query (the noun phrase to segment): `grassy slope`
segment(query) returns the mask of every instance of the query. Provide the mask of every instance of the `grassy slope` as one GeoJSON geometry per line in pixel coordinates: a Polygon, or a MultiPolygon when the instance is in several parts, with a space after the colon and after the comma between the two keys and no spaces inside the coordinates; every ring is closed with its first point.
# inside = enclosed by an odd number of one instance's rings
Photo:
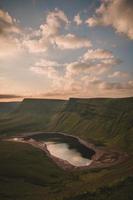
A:
{"type": "MultiPolygon", "coordinates": [[[[71,200],[102,200],[106,199],[111,200],[128,200],[133,194],[133,188],[132,179],[126,179],[126,177],[133,175],[133,158],[131,153],[131,158],[126,162],[107,169],[95,170],[88,170],[77,172],[66,173],[60,169],[40,151],[28,145],[15,143],[0,142],[0,200],[8,200],[6,199],[15,200],[13,199],[21,200],[41,200],[45,198],[47,200],[60,200],[64,199],[71,200]],[[99,187],[105,188],[100,191],[99,187]],[[93,190],[95,193],[92,194],[93,190]]],[[[73,99],[69,101],[65,107],[63,107],[65,102],[56,102],[52,108],[52,102],[48,102],[42,105],[41,102],[37,103],[27,102],[21,105],[19,109],[14,112],[10,115],[7,115],[6,119],[1,119],[0,123],[1,123],[0,129],[2,134],[6,129],[5,133],[15,133],[25,130],[38,130],[43,129],[63,131],[74,134],[86,139],[90,139],[97,143],[118,147],[129,152],[133,149],[132,141],[133,137],[133,125],[132,121],[133,111],[133,98],[127,98],[123,99],[103,99],[77,100],[73,99]],[[37,122],[31,120],[32,116],[37,122]],[[31,128],[27,123],[31,122],[31,128]],[[50,125],[46,127],[46,121],[50,125]],[[48,113],[49,108],[51,111],[48,113]],[[31,107],[29,108],[29,103],[31,107]]]]}
{"type": "Polygon", "coordinates": [[[0,133],[3,134],[14,134],[22,132],[31,131],[35,131],[42,130],[47,128],[48,124],[52,117],[54,117],[55,113],[57,114],[65,103],[65,101],[61,100],[52,100],[44,99],[46,100],[40,99],[24,99],[20,106],[12,112],[7,114],[3,116],[5,117],[0,117],[0,133]]]}
{"type": "Polygon", "coordinates": [[[8,113],[12,111],[18,107],[20,103],[21,102],[0,102],[0,115],[2,113],[3,114],[8,112],[8,113]]]}
{"type": "Polygon", "coordinates": [[[124,98],[122,99],[91,99],[87,100],[75,99],[71,99],[67,104],[64,110],[57,115],[52,121],[50,126],[50,130],[54,130],[67,132],[72,134],[77,135],[85,139],[90,139],[97,143],[104,143],[109,146],[115,146],[127,151],[133,150],[133,118],[132,120],[133,114],[133,98],[124,98]]]}
{"type": "MultiPolygon", "coordinates": [[[[4,142],[0,142],[0,199],[5,200],[9,199],[10,200],[40,200],[44,199],[49,200],[57,200],[68,199],[70,200],[79,198],[86,200],[83,198],[85,194],[87,200],[86,192],[88,194],[94,192],[95,196],[99,190],[99,187],[105,188],[107,191],[106,187],[108,184],[108,188],[114,188],[125,179],[125,177],[132,175],[133,167],[133,159],[128,162],[109,169],[95,170],[88,170],[77,172],[65,172],[58,168],[43,152],[28,145],[19,143],[4,142]]],[[[133,194],[130,185],[130,190],[127,190],[129,195],[133,194]]],[[[103,192],[102,190],[98,196],[103,196],[103,192]]],[[[123,188],[123,184],[121,184],[120,188],[123,188]]],[[[118,200],[117,198],[113,198],[113,200],[118,200]]],[[[119,195],[117,193],[116,197],[119,195]]],[[[128,200],[127,198],[123,200],[128,200]]],[[[132,187],[133,190],[133,184],[132,187]]]]}

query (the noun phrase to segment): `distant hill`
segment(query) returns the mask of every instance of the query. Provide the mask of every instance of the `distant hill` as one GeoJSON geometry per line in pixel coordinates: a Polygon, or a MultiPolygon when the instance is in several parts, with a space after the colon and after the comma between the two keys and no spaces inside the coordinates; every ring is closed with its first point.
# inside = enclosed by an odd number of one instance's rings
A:
{"type": "Polygon", "coordinates": [[[95,143],[104,145],[113,146],[124,149],[129,150],[133,149],[133,98],[132,97],[128,98],[95,98],[85,99],[71,98],[67,101],[63,100],[41,99],[24,99],[21,104],[5,117],[5,119],[0,120],[1,125],[0,128],[0,133],[9,134],[16,134],[21,132],[36,131],[60,131],[76,135],[87,140],[93,140],[95,143]]]}
{"type": "Polygon", "coordinates": [[[47,99],[38,99],[26,98],[28,99],[24,99],[20,105],[15,111],[15,113],[19,113],[20,115],[20,113],[24,114],[25,113],[31,113],[37,115],[35,114],[39,114],[41,115],[45,113],[46,114],[47,112],[47,115],[50,113],[58,112],[58,110],[60,107],[61,106],[65,103],[65,100],[47,99]]]}
{"type": "Polygon", "coordinates": [[[17,108],[20,103],[21,102],[0,102],[0,113],[7,113],[8,111],[8,113],[12,111],[16,108],[17,108]]]}
{"type": "Polygon", "coordinates": [[[14,108],[14,110],[13,110],[5,116],[0,118],[0,125],[1,123],[0,129],[0,133],[3,134],[13,134],[23,132],[31,131],[35,131],[47,129],[49,123],[52,117],[60,111],[65,103],[65,101],[63,100],[43,99],[24,99],[19,105],[19,106],[14,108]]]}

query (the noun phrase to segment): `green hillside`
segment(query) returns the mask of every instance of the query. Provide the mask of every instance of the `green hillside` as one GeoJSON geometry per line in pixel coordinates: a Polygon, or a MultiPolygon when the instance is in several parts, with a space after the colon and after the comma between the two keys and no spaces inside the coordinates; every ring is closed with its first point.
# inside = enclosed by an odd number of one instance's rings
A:
{"type": "Polygon", "coordinates": [[[6,142],[0,142],[0,200],[53,200],[119,200],[128,200],[132,197],[133,193],[133,180],[132,176],[133,168],[133,158],[129,160],[125,163],[106,169],[85,170],[81,171],[70,172],[64,171],[57,167],[41,150],[33,148],[32,146],[26,144],[6,142]]]}
{"type": "Polygon", "coordinates": [[[129,156],[127,160],[124,162],[108,168],[97,169],[69,172],[64,171],[56,166],[42,151],[26,144],[6,142],[0,141],[0,200],[53,200],[127,200],[132,199],[133,193],[133,111],[133,98],[127,98],[115,99],[107,98],[85,99],[76,99],[72,98],[67,101],[58,100],[26,99],[11,111],[4,114],[0,115],[0,135],[12,135],[30,131],[60,131],[79,136],[87,141],[91,141],[98,145],[108,146],[108,148],[121,150],[127,152],[129,156]]]}
{"type": "Polygon", "coordinates": [[[8,113],[14,111],[14,109],[15,109],[19,106],[20,102],[0,102],[0,114],[3,114],[8,113]]]}
{"type": "Polygon", "coordinates": [[[20,105],[9,113],[0,117],[0,132],[2,135],[5,134],[13,134],[20,133],[26,131],[26,132],[31,131],[35,131],[47,129],[49,123],[52,117],[54,117],[54,115],[59,113],[60,109],[62,109],[64,105],[65,101],[64,100],[60,100],[40,99],[24,99],[20,105]]]}
{"type": "Polygon", "coordinates": [[[120,148],[126,151],[133,150],[133,101],[133,97],[129,98],[122,98],[118,99],[106,98],[84,99],[76,99],[72,98],[67,101],[61,100],[39,99],[24,99],[19,106],[15,107],[14,111],[9,112],[5,114],[0,117],[0,134],[17,134],[22,132],[35,131],[60,131],[79,136],[86,140],[91,140],[97,144],[103,145],[107,145],[111,147],[120,148]]]}
{"type": "Polygon", "coordinates": [[[73,98],[68,101],[64,110],[58,114],[52,120],[50,126],[50,130],[62,131],[65,132],[80,136],[82,138],[90,140],[90,138],[94,142],[98,144],[104,144],[108,145],[122,148],[124,150],[129,150],[133,149],[133,98],[113,99],[106,98],[94,99],[75,99],[73,98]]]}

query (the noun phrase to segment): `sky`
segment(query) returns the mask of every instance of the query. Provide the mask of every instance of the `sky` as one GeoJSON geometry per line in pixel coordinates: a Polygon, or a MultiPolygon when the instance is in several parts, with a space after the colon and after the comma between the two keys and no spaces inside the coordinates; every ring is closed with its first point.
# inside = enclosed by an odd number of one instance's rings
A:
{"type": "Polygon", "coordinates": [[[0,101],[11,101],[20,100],[27,97],[38,98],[67,99],[71,97],[85,98],[104,97],[122,97],[133,96],[133,7],[133,1],[131,0],[44,0],[25,0],[21,1],[15,0],[0,0],[0,89],[0,101]]]}

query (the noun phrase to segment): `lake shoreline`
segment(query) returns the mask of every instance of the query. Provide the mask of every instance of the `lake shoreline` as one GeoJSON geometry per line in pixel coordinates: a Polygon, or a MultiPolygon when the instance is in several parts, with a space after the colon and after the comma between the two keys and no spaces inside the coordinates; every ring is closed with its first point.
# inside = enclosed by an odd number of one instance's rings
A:
{"type": "Polygon", "coordinates": [[[21,134],[18,136],[11,136],[13,137],[3,139],[4,141],[8,141],[25,143],[30,145],[43,151],[56,165],[64,170],[69,171],[79,170],[88,169],[103,168],[110,167],[119,163],[123,162],[127,160],[128,156],[127,154],[119,151],[114,150],[110,150],[104,147],[98,147],[95,145],[91,143],[87,142],[80,138],[76,136],[70,135],[65,133],[55,132],[33,132],[31,133],[27,133],[21,134]],[[48,134],[57,133],[62,135],[71,137],[75,139],[75,137],[78,141],[89,149],[91,149],[95,151],[95,154],[91,157],[92,161],[89,165],[81,166],[77,166],[73,165],[67,161],[59,158],[51,154],[47,147],[47,145],[41,142],[37,141],[33,139],[25,140],[26,137],[29,136],[40,134],[44,133],[43,134],[47,133],[48,134]],[[15,138],[17,138],[16,141],[15,140],[15,138]]]}

